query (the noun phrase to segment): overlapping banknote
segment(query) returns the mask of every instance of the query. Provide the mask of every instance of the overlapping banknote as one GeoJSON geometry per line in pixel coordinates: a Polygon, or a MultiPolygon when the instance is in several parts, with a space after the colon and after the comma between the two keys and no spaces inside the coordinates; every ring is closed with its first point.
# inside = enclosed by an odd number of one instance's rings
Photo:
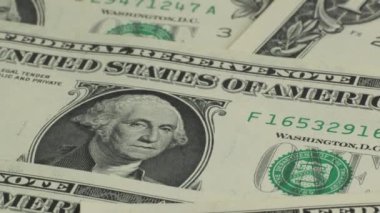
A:
{"type": "Polygon", "coordinates": [[[344,67],[352,67],[352,70],[348,69],[342,70],[345,72],[369,73],[372,75],[378,75],[377,70],[379,66],[380,46],[380,3],[376,0],[294,0],[287,8],[275,7],[269,7],[264,14],[248,28],[230,47],[232,50],[246,53],[250,55],[257,55],[271,57],[282,60],[299,60],[308,61],[312,63],[316,61],[324,61],[329,64],[344,67]],[[367,70],[362,72],[360,69],[367,70]]]}
{"type": "MultiPolygon", "coordinates": [[[[143,183],[133,180],[128,180],[115,177],[89,173],[66,169],[50,167],[41,165],[0,161],[0,212],[33,212],[56,213],[74,213],[83,212],[80,203],[86,201],[93,203],[96,202],[103,205],[114,203],[148,203],[152,204],[159,203],[190,203],[199,202],[199,198],[202,197],[200,192],[196,192],[189,190],[179,190],[155,184],[143,183]]],[[[219,198],[224,199],[220,194],[219,198]]]]}
{"type": "Polygon", "coordinates": [[[232,212],[236,213],[257,212],[288,213],[303,213],[340,212],[378,212],[380,207],[378,195],[374,194],[358,195],[348,194],[346,195],[335,195],[313,196],[293,198],[273,198],[269,200],[263,200],[259,202],[252,202],[255,198],[235,201],[206,202],[194,204],[150,205],[145,204],[139,205],[120,205],[110,204],[106,205],[93,202],[83,202],[81,206],[82,213],[94,213],[111,211],[115,213],[142,213],[155,212],[164,213],[168,212],[201,213],[217,213],[232,212]]]}
{"type": "Polygon", "coordinates": [[[133,36],[200,45],[205,45],[209,48],[213,47],[226,48],[248,27],[271,7],[291,7],[292,0],[275,1],[269,0],[262,1],[253,0],[231,0],[225,1],[211,0],[205,1],[167,0],[53,0],[2,0],[4,7],[4,18],[0,18],[2,20],[40,25],[50,30],[62,29],[79,33],[117,34],[129,37],[133,36]]]}

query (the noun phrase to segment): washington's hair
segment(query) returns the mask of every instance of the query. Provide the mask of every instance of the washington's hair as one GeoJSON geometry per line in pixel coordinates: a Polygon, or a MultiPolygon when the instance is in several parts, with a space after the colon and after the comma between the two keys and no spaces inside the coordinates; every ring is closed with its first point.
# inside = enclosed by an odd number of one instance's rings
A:
{"type": "Polygon", "coordinates": [[[108,141],[114,125],[118,123],[118,119],[123,115],[130,113],[132,106],[136,104],[144,104],[148,105],[155,106],[159,105],[164,106],[174,111],[177,115],[178,119],[178,123],[177,127],[174,131],[174,141],[169,145],[172,147],[179,145],[185,145],[188,141],[188,139],[184,128],[184,124],[181,116],[177,109],[168,102],[156,96],[152,95],[124,95],[109,99],[103,100],[97,103],[86,111],[86,112],[71,119],[72,121],[88,127],[93,131],[95,131],[97,135],[101,137],[102,141],[106,142],[108,141]]]}

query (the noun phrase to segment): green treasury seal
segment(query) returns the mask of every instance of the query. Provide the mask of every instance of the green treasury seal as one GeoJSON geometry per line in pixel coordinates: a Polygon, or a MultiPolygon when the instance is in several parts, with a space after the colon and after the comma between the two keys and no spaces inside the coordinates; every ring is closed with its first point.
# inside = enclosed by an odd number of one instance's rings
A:
{"type": "Polygon", "coordinates": [[[351,179],[352,171],[350,165],[342,158],[336,154],[329,152],[317,150],[302,150],[298,151],[292,152],[278,158],[272,165],[269,171],[269,177],[275,186],[287,194],[296,196],[303,195],[308,195],[329,194],[337,192],[343,189],[347,186],[351,179]]]}
{"type": "Polygon", "coordinates": [[[170,32],[159,25],[148,24],[142,23],[132,23],[130,24],[126,24],[117,26],[111,29],[106,33],[109,34],[115,34],[120,35],[131,34],[136,36],[145,37],[150,37],[163,40],[174,41],[174,37],[170,32]]]}

